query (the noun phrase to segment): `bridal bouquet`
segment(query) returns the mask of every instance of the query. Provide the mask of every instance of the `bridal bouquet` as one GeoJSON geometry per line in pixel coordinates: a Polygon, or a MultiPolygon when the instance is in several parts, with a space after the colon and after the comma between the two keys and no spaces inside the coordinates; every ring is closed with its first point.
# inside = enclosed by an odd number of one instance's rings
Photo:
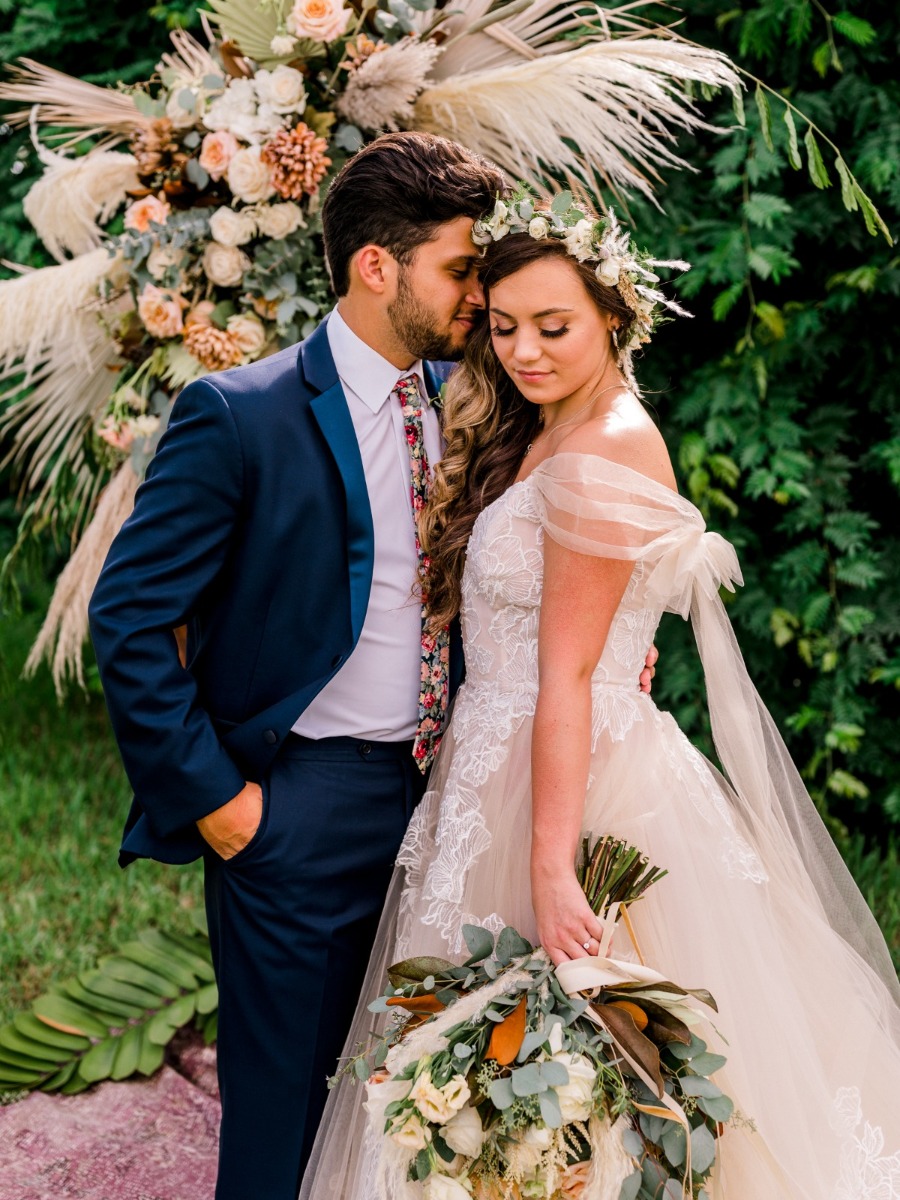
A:
{"type": "Polygon", "coordinates": [[[376,1195],[428,1200],[641,1200],[702,1196],[716,1158],[716,1141],[733,1112],[733,1103],[709,1077],[726,1062],[692,1031],[716,1003],[707,991],[683,988],[641,964],[606,957],[618,915],[631,933],[626,907],[662,876],[635,848],[605,837],[592,848],[586,840],[579,878],[595,912],[606,918],[608,931],[597,957],[573,961],[555,969],[547,956],[508,927],[497,938],[480,926],[464,927],[470,958],[460,966],[436,958],[412,958],[390,968],[387,992],[370,1006],[371,1011],[403,1014],[385,1035],[347,1068],[366,1081],[370,1122],[379,1132],[376,1195]]]}

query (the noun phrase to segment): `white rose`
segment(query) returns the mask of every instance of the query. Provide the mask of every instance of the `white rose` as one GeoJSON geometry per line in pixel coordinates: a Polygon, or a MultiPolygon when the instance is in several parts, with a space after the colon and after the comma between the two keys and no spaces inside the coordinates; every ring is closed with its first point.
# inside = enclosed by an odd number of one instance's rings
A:
{"type": "Polygon", "coordinates": [[[595,274],[599,281],[610,287],[615,287],[618,283],[621,266],[620,260],[611,256],[603,260],[597,268],[595,274]]]}
{"type": "Polygon", "coordinates": [[[303,111],[308,101],[302,74],[297,70],[286,65],[279,65],[272,71],[262,69],[258,70],[253,80],[257,96],[261,103],[270,105],[274,112],[284,114],[303,111]]]}
{"type": "Polygon", "coordinates": [[[156,243],[150,253],[147,260],[147,269],[154,280],[160,280],[164,278],[169,268],[181,266],[187,254],[183,249],[172,246],[164,246],[156,243]]]}
{"type": "Polygon", "coordinates": [[[507,219],[509,214],[508,206],[503,201],[497,201],[492,215],[484,224],[486,228],[491,234],[493,240],[499,240],[510,232],[510,225],[507,219]]]}
{"type": "Polygon", "coordinates": [[[480,1154],[484,1140],[484,1133],[481,1119],[476,1107],[468,1105],[458,1111],[441,1130],[441,1135],[449,1148],[455,1153],[463,1155],[470,1159],[475,1159],[480,1154]]]}
{"type": "Polygon", "coordinates": [[[471,1200],[471,1187],[465,1182],[443,1175],[432,1174],[425,1183],[423,1194],[426,1200],[471,1200]]]}
{"type": "Polygon", "coordinates": [[[267,339],[266,331],[261,321],[255,316],[245,313],[235,315],[229,318],[226,325],[227,332],[231,335],[245,354],[251,357],[257,356],[265,346],[267,339]]]}
{"type": "Polygon", "coordinates": [[[268,166],[261,158],[261,146],[252,146],[238,151],[230,161],[226,175],[228,185],[235,196],[246,203],[250,204],[263,201],[273,194],[270,171],[268,166]]]}
{"type": "Polygon", "coordinates": [[[572,227],[567,230],[564,239],[568,251],[580,262],[584,261],[595,253],[591,244],[594,222],[583,218],[572,227]]]}
{"type": "Polygon", "coordinates": [[[270,46],[271,53],[276,57],[280,57],[288,55],[292,53],[296,45],[296,39],[289,35],[277,34],[271,39],[270,46]]]}
{"type": "Polygon", "coordinates": [[[540,240],[548,236],[550,228],[549,222],[544,217],[534,217],[530,222],[528,228],[529,235],[536,240],[540,240]]]}
{"type": "Polygon", "coordinates": [[[238,286],[242,281],[244,273],[250,266],[250,260],[238,247],[228,246],[212,241],[207,246],[202,257],[202,266],[206,275],[213,284],[225,287],[238,286]]]}
{"type": "Polygon", "coordinates": [[[458,1112],[464,1106],[471,1096],[471,1092],[467,1083],[465,1076],[458,1074],[451,1078],[449,1082],[442,1087],[441,1092],[445,1100],[453,1111],[458,1112]]]}
{"type": "Polygon", "coordinates": [[[222,206],[215,211],[209,221],[210,232],[215,240],[225,246],[238,246],[243,245],[250,241],[256,234],[256,224],[252,216],[246,211],[236,211],[228,206],[222,206]]]}
{"type": "Polygon", "coordinates": [[[353,14],[352,9],[343,7],[342,0],[296,0],[286,22],[288,30],[297,37],[326,42],[332,41],[344,34],[353,14]]]}
{"type": "Polygon", "coordinates": [[[448,1102],[442,1091],[433,1084],[429,1071],[425,1071],[416,1080],[410,1093],[410,1098],[415,1104],[419,1112],[427,1120],[435,1123],[442,1124],[449,1120],[455,1110],[448,1102]]]}
{"type": "Polygon", "coordinates": [[[282,239],[287,237],[304,223],[301,208],[295,203],[290,201],[283,203],[260,205],[254,213],[258,229],[262,235],[275,239],[282,239]]]}
{"type": "Polygon", "coordinates": [[[547,1127],[529,1126],[523,1135],[511,1145],[506,1153],[511,1167],[516,1174],[527,1175],[536,1170],[544,1153],[550,1148],[554,1135],[547,1127]]]}
{"type": "Polygon", "coordinates": [[[252,116],[256,110],[256,95],[252,80],[248,79],[235,79],[230,82],[225,91],[212,102],[203,117],[202,122],[206,128],[213,131],[222,130],[230,130],[240,116],[252,116]]]}
{"type": "Polygon", "coordinates": [[[568,1083],[555,1088],[564,1124],[587,1120],[593,1110],[593,1092],[596,1079],[596,1070],[587,1057],[564,1052],[552,1055],[552,1061],[560,1063],[566,1067],[569,1077],[568,1083]]]}
{"type": "Polygon", "coordinates": [[[425,1148],[431,1140],[431,1131],[425,1127],[415,1113],[411,1113],[403,1118],[402,1124],[397,1120],[390,1130],[390,1136],[395,1143],[406,1149],[419,1151],[425,1148]]]}

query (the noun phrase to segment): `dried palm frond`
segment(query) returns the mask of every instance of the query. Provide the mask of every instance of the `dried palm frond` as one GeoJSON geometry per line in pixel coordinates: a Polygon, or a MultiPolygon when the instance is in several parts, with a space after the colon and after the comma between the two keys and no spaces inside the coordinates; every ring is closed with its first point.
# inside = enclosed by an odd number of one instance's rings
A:
{"type": "Polygon", "coordinates": [[[414,121],[414,103],[441,51],[433,42],[406,38],[366,58],[349,77],[344,94],[338,102],[338,110],[352,123],[367,130],[396,130],[414,121]]]}
{"type": "Polygon", "coordinates": [[[26,107],[5,116],[5,121],[15,126],[27,124],[34,104],[40,106],[39,121],[79,132],[75,140],[94,135],[105,135],[108,144],[130,137],[148,121],[138,110],[131,97],[110,88],[100,87],[45,66],[27,58],[22,58],[9,69],[11,79],[0,83],[0,102],[22,102],[26,107]]]}
{"type": "Polygon", "coordinates": [[[221,78],[222,72],[221,67],[210,54],[208,50],[185,30],[176,29],[169,34],[175,53],[163,53],[158,70],[167,69],[173,71],[178,77],[199,85],[206,76],[213,76],[221,78]]]}
{"type": "Polygon", "coordinates": [[[105,223],[125,200],[127,191],[139,187],[135,156],[111,151],[97,151],[78,158],[70,158],[42,149],[39,154],[47,169],[26,195],[23,206],[25,214],[48,250],[59,261],[64,261],[66,251],[79,256],[101,245],[102,232],[99,223],[105,223]]]}
{"type": "Polygon", "coordinates": [[[33,675],[43,660],[50,664],[58,697],[62,700],[67,679],[72,678],[84,687],[82,648],[88,633],[88,604],[113,539],[132,510],[138,478],[128,459],[119,468],[101,495],[93,518],[76,549],[57,581],[45,620],[26,661],[23,674],[27,677],[33,675]]]}
{"type": "Polygon", "coordinates": [[[213,13],[207,15],[210,22],[231,45],[238,48],[241,55],[251,59],[261,66],[268,67],[291,58],[309,59],[323,56],[324,44],[306,39],[299,39],[288,55],[276,55],[271,48],[272,40],[283,26],[285,18],[291,7],[289,0],[276,0],[261,6],[258,0],[207,0],[213,13]]]}
{"type": "Polygon", "coordinates": [[[417,99],[412,127],[449,137],[494,160],[513,176],[539,187],[551,170],[592,189],[606,184],[616,194],[633,188],[650,198],[661,167],[689,168],[673,148],[675,129],[694,130],[709,127],[684,92],[688,82],[733,89],[740,85],[726,56],[662,35],[591,42],[578,48],[495,69],[456,75],[428,86],[417,99]]]}

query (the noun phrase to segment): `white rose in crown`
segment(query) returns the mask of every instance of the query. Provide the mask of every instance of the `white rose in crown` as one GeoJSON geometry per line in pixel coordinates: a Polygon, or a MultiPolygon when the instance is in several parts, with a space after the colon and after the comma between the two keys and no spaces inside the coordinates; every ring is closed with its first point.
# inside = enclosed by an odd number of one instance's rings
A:
{"type": "Polygon", "coordinates": [[[256,223],[253,218],[246,210],[238,212],[227,206],[222,206],[216,210],[210,219],[209,224],[210,232],[215,240],[225,246],[241,246],[250,241],[256,234],[256,223]]]}
{"type": "Polygon", "coordinates": [[[275,113],[284,114],[300,112],[306,107],[307,97],[302,74],[295,69],[285,65],[279,65],[272,71],[261,69],[256,72],[253,82],[260,103],[268,105],[275,113]]]}
{"type": "Polygon", "coordinates": [[[251,358],[257,357],[266,344],[267,338],[265,327],[258,318],[250,314],[242,313],[229,318],[226,325],[226,330],[233,338],[243,352],[251,358]]]}
{"type": "Polygon", "coordinates": [[[456,1110],[449,1102],[442,1090],[437,1088],[432,1081],[430,1072],[426,1070],[417,1078],[409,1094],[409,1098],[413,1101],[418,1111],[427,1121],[442,1124],[448,1120],[456,1110]]]}
{"type": "Polygon", "coordinates": [[[215,285],[226,287],[235,287],[241,283],[245,272],[252,265],[247,255],[237,247],[229,246],[213,241],[207,245],[202,258],[202,267],[208,279],[215,285]]]}
{"type": "Polygon", "coordinates": [[[425,1148],[431,1140],[431,1131],[425,1127],[417,1115],[413,1112],[402,1116],[402,1124],[399,1118],[393,1125],[390,1131],[390,1137],[398,1145],[405,1149],[419,1151],[425,1148]]]}
{"type": "Polygon", "coordinates": [[[550,1148],[554,1136],[551,1130],[542,1126],[529,1126],[521,1137],[510,1145],[506,1153],[511,1168],[515,1175],[529,1175],[537,1169],[544,1153],[550,1148]]]}
{"type": "Polygon", "coordinates": [[[424,1200],[471,1200],[472,1190],[468,1181],[464,1181],[447,1176],[431,1174],[424,1185],[423,1194],[424,1200]]]}
{"type": "Polygon", "coordinates": [[[566,231],[564,239],[568,252],[574,256],[581,263],[596,253],[592,245],[592,236],[595,222],[583,218],[566,231]]]}
{"type": "Polygon", "coordinates": [[[559,1063],[566,1067],[569,1077],[568,1082],[555,1088],[560,1105],[563,1122],[568,1123],[587,1120],[593,1110],[593,1092],[596,1081],[596,1069],[585,1056],[564,1052],[559,1052],[552,1055],[551,1061],[559,1063]]]}
{"type": "Polygon", "coordinates": [[[548,236],[550,228],[549,222],[543,217],[534,217],[530,222],[528,228],[529,235],[536,240],[541,240],[548,236]]]}
{"type": "Polygon", "coordinates": [[[459,1154],[474,1160],[481,1152],[484,1141],[484,1133],[481,1119],[476,1107],[466,1105],[457,1112],[439,1132],[447,1145],[455,1154],[459,1154]]]}
{"type": "Polygon", "coordinates": [[[288,31],[299,38],[308,38],[315,41],[330,42],[344,34],[353,14],[349,7],[345,8],[341,0],[296,0],[286,22],[288,31]]]}
{"type": "Polygon", "coordinates": [[[226,176],[228,185],[235,197],[248,204],[257,203],[266,199],[273,194],[274,189],[271,182],[271,174],[268,166],[261,158],[261,146],[251,146],[238,151],[232,158],[228,166],[226,176]]]}
{"type": "Polygon", "coordinates": [[[275,239],[284,239],[294,232],[301,226],[305,224],[300,206],[292,201],[281,203],[260,205],[254,212],[257,228],[263,236],[275,239]]]}
{"type": "Polygon", "coordinates": [[[596,269],[595,274],[598,280],[609,287],[617,286],[622,266],[621,260],[608,252],[605,248],[601,247],[599,252],[602,260],[596,269]]]}

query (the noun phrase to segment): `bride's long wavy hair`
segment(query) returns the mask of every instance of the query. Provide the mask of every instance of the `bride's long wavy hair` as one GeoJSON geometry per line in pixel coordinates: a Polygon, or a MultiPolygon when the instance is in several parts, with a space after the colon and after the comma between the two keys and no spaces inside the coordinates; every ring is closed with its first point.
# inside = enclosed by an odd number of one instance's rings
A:
{"type": "MultiPolygon", "coordinates": [[[[463,361],[450,378],[445,391],[443,431],[447,449],[436,469],[430,498],[420,520],[420,536],[430,558],[427,581],[428,607],[431,629],[440,629],[458,614],[461,600],[461,582],[467,544],[477,515],[509,487],[540,427],[540,406],[526,400],[502,367],[492,345],[489,320],[485,319],[475,328],[468,341],[463,361]]],[[[615,314],[620,319],[620,341],[624,345],[635,315],[616,290],[598,281],[593,263],[579,263],[560,241],[514,234],[488,246],[479,270],[487,308],[491,287],[534,262],[553,257],[565,259],[578,274],[590,298],[602,312],[615,314]]],[[[630,356],[610,346],[626,378],[633,384],[630,356]]]]}

